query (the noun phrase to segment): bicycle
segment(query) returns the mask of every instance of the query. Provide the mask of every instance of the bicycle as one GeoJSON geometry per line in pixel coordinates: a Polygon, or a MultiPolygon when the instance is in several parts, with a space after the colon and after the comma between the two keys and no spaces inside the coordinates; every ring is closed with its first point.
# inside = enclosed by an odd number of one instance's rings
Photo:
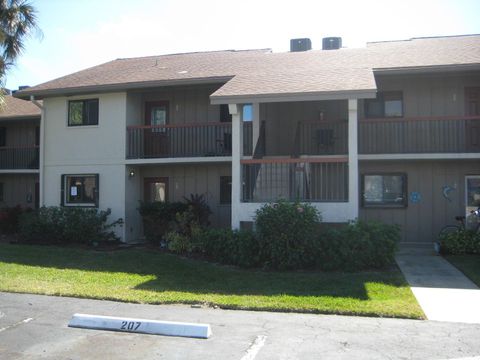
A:
{"type": "MultiPolygon", "coordinates": [[[[466,216],[456,216],[455,219],[460,225],[447,225],[440,230],[438,237],[438,241],[434,243],[435,250],[438,254],[440,251],[440,240],[450,234],[458,232],[466,229],[466,223],[465,225],[466,216]]],[[[476,210],[472,210],[470,213],[480,219],[480,205],[476,210]]],[[[476,233],[480,233],[480,221],[477,221],[477,224],[474,229],[471,230],[476,233]]]]}

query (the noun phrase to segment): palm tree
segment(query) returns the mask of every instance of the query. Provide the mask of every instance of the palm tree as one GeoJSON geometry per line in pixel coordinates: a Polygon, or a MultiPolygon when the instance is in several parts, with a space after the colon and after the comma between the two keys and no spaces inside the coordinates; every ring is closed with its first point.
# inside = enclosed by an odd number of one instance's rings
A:
{"type": "MultiPolygon", "coordinates": [[[[15,61],[22,52],[24,48],[24,42],[33,30],[40,34],[37,22],[36,10],[27,0],[0,0],[0,80],[3,85],[6,72],[8,68],[14,65],[15,61]]],[[[1,96],[3,97],[3,92],[0,92],[1,96]]]]}

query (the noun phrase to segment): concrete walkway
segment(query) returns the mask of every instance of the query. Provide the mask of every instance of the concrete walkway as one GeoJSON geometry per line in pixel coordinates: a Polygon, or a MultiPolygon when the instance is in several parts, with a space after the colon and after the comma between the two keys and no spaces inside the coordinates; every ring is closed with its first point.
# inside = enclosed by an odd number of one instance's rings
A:
{"type": "Polygon", "coordinates": [[[411,287],[413,293],[417,299],[425,314],[429,320],[470,323],[480,324],[480,289],[462,273],[443,258],[439,256],[420,254],[407,254],[403,253],[396,256],[397,263],[411,287]]]}

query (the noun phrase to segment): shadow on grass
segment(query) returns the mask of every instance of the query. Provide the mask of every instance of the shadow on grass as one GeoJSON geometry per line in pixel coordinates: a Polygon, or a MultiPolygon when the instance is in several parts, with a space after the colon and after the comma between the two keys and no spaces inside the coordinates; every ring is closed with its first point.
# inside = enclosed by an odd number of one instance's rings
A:
{"type": "Polygon", "coordinates": [[[145,250],[128,250],[109,252],[103,252],[48,246],[0,245],[0,263],[6,263],[48,268],[81,270],[87,272],[120,273],[124,276],[133,275],[150,275],[156,278],[139,284],[137,278],[122,281],[132,281],[132,288],[160,292],[169,291],[224,295],[252,295],[270,296],[274,295],[297,296],[323,296],[349,298],[360,300],[369,300],[365,284],[372,282],[395,287],[407,285],[398,271],[347,273],[305,272],[273,272],[246,270],[213,264],[201,261],[181,258],[173,255],[145,250]]]}

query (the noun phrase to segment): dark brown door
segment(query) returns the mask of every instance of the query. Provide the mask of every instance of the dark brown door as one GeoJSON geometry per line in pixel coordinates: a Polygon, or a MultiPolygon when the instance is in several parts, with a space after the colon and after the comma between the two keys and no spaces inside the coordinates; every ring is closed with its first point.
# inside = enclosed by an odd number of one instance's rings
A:
{"type": "Polygon", "coordinates": [[[149,203],[154,202],[163,202],[168,201],[168,177],[153,177],[149,178],[144,178],[144,201],[149,203]]]}
{"type": "Polygon", "coordinates": [[[467,120],[466,131],[466,144],[468,152],[480,152],[480,87],[471,87],[465,89],[465,116],[477,116],[477,119],[471,119],[467,120]]]}
{"type": "Polygon", "coordinates": [[[169,142],[168,129],[162,126],[169,124],[169,105],[168,101],[158,101],[154,102],[146,102],[145,107],[145,126],[152,126],[152,128],[145,128],[145,157],[167,157],[169,154],[169,142]]]}

